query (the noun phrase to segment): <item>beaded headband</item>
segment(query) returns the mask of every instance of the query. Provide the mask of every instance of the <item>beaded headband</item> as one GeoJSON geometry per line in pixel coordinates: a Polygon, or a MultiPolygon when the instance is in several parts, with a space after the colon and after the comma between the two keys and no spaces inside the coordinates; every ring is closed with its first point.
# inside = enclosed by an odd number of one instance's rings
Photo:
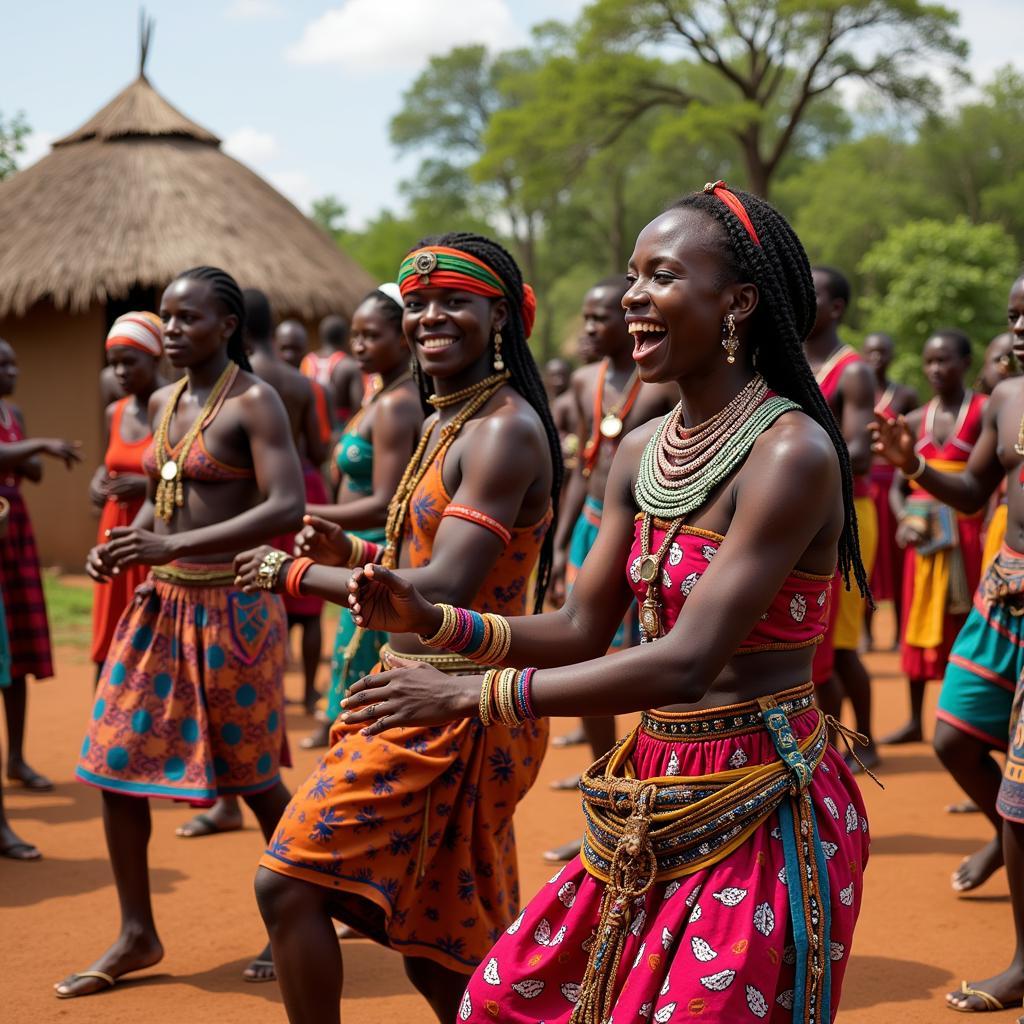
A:
{"type": "MultiPolygon", "coordinates": [[[[451,247],[431,246],[411,252],[401,263],[397,278],[402,296],[420,287],[434,287],[464,291],[492,298],[509,297],[502,279],[485,262],[470,254],[451,247]]],[[[536,297],[531,285],[523,283],[523,299],[520,309],[526,336],[530,337],[536,314],[536,297]]]]}
{"type": "Polygon", "coordinates": [[[712,194],[726,205],[742,224],[755,245],[761,248],[761,242],[745,208],[740,200],[728,187],[724,181],[718,180],[714,182],[706,183],[703,190],[705,194],[712,194]]]}

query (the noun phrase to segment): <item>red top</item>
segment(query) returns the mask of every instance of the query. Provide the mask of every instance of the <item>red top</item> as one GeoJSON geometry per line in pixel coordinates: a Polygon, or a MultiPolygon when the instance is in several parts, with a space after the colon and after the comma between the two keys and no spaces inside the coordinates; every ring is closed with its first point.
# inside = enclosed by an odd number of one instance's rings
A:
{"type": "MultiPolygon", "coordinates": [[[[939,403],[937,398],[931,399],[925,409],[920,437],[915,446],[915,451],[928,462],[948,462],[965,464],[980,436],[982,428],[983,413],[987,400],[986,396],[968,391],[965,395],[956,423],[944,443],[940,444],[935,440],[933,432],[934,419],[939,403]]],[[[913,480],[910,488],[915,494],[928,495],[925,491],[913,480]]]]}
{"type": "MultiPolygon", "coordinates": [[[[18,419],[8,405],[0,400],[0,442],[8,443],[23,440],[25,437],[18,419]]],[[[17,473],[9,472],[0,475],[0,485],[11,488],[17,488],[21,482],[17,473]]]]}
{"type": "MultiPolygon", "coordinates": [[[[851,365],[864,362],[859,353],[847,345],[841,345],[814,375],[827,403],[831,406],[836,395],[843,372],[851,365]]],[[[865,476],[854,476],[853,482],[854,498],[868,497],[870,493],[869,477],[865,476]]]]}
{"type": "MultiPolygon", "coordinates": [[[[819,644],[826,631],[829,615],[829,589],[833,574],[817,575],[793,570],[753,630],[740,645],[737,653],[743,654],[769,650],[789,650],[819,644]]],[[[710,531],[683,526],[671,544],[662,563],[662,577],[659,596],[662,606],[663,627],[666,633],[674,626],[685,600],[699,582],[725,537],[710,531]]],[[[637,515],[634,542],[630,552],[627,573],[630,585],[641,605],[647,594],[647,583],[640,578],[642,515],[637,515]]],[[[655,519],[652,525],[650,547],[652,552],[658,551],[665,536],[666,521],[655,519]]]]}
{"type": "Polygon", "coordinates": [[[337,365],[348,357],[346,353],[341,351],[335,351],[325,357],[315,353],[307,353],[303,358],[300,364],[300,371],[308,378],[323,386],[329,386],[331,382],[331,377],[337,365]]]}
{"type": "Polygon", "coordinates": [[[148,433],[138,441],[126,442],[121,435],[121,426],[125,410],[131,398],[127,397],[116,401],[112,414],[109,439],[104,461],[105,466],[109,475],[127,474],[144,475],[143,458],[146,448],[152,439],[152,434],[148,433]]]}

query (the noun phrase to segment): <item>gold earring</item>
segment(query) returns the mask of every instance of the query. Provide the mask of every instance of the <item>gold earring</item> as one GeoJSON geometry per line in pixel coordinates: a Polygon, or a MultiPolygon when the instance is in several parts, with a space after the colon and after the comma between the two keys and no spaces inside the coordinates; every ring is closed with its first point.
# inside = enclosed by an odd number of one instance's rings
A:
{"type": "Polygon", "coordinates": [[[724,318],[722,331],[723,335],[722,344],[726,351],[727,355],[727,363],[734,364],[736,360],[736,353],[739,347],[739,339],[736,332],[735,316],[731,313],[724,318]]]}
{"type": "Polygon", "coordinates": [[[502,338],[500,331],[496,331],[494,335],[494,370],[499,373],[505,371],[505,364],[503,360],[501,352],[502,338]]]}

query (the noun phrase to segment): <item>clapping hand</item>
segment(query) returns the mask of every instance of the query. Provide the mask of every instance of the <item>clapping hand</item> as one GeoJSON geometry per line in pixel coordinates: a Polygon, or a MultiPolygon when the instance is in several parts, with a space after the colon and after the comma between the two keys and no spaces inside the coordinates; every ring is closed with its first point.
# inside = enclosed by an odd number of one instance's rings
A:
{"type": "Polygon", "coordinates": [[[349,609],[357,625],[364,628],[395,633],[416,633],[428,635],[438,632],[443,617],[438,607],[424,598],[413,585],[391,571],[378,564],[354,569],[349,585],[349,609]]]}
{"type": "Polygon", "coordinates": [[[351,558],[352,546],[347,533],[338,525],[320,517],[308,514],[303,517],[303,527],[296,536],[293,553],[297,556],[311,557],[319,564],[346,568],[351,558]]]}

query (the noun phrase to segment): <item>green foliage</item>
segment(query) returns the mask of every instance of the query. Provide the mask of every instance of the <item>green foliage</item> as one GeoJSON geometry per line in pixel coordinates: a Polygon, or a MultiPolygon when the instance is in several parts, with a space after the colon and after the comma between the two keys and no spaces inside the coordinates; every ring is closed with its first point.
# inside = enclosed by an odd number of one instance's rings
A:
{"type": "Polygon", "coordinates": [[[17,157],[25,150],[24,139],[29,135],[31,130],[23,112],[18,112],[6,120],[0,111],[0,182],[17,171],[17,157]]]}
{"type": "Polygon", "coordinates": [[[888,332],[896,339],[897,355],[893,370],[895,378],[920,381],[920,353],[930,333],[944,327],[958,327],[971,335],[977,367],[988,340],[1005,328],[1006,297],[1018,270],[1019,251],[1012,237],[998,224],[977,225],[960,216],[951,221],[922,220],[895,227],[868,251],[859,268],[867,286],[859,304],[860,322],[866,330],[888,332]]]}
{"type": "Polygon", "coordinates": [[[70,647],[89,651],[92,639],[92,615],[93,587],[83,576],[63,577],[55,571],[47,570],[43,575],[43,585],[49,621],[54,643],[57,647],[70,647]]]}

